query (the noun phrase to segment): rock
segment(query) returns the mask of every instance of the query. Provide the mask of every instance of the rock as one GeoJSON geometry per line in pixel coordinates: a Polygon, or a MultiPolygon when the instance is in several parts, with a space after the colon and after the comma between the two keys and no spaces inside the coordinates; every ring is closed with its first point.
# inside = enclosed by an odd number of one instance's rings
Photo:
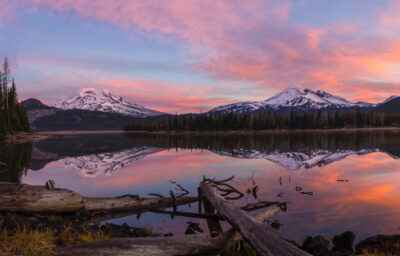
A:
{"type": "Polygon", "coordinates": [[[334,246],[332,250],[332,251],[347,252],[353,252],[353,244],[355,237],[354,233],[350,231],[347,231],[339,235],[334,236],[333,241],[334,246]]]}
{"type": "Polygon", "coordinates": [[[196,223],[189,221],[186,223],[189,224],[185,232],[185,234],[194,234],[203,233],[203,231],[200,227],[199,225],[201,224],[197,223],[196,223]]]}
{"type": "Polygon", "coordinates": [[[327,255],[329,250],[329,241],[324,238],[325,237],[320,236],[316,236],[314,237],[307,237],[307,239],[303,242],[302,249],[316,256],[318,256],[327,255]]]}
{"type": "Polygon", "coordinates": [[[271,223],[271,227],[275,229],[279,230],[282,224],[278,221],[275,221],[271,223]]]}
{"type": "Polygon", "coordinates": [[[301,246],[294,240],[285,239],[286,241],[290,243],[296,247],[301,248],[301,246]]]}
{"type": "Polygon", "coordinates": [[[355,248],[356,249],[356,253],[359,254],[363,253],[363,251],[367,251],[379,253],[385,253],[389,255],[391,254],[394,255],[400,255],[400,235],[384,236],[386,235],[378,235],[366,239],[358,243],[355,248]]]}

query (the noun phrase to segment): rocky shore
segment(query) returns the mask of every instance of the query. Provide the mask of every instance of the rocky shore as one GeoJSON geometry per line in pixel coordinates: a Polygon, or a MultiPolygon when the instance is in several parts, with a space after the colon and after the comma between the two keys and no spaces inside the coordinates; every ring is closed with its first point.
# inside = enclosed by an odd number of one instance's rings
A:
{"type": "Polygon", "coordinates": [[[363,255],[367,256],[380,255],[389,256],[400,255],[400,235],[377,235],[363,240],[354,246],[355,234],[349,230],[339,235],[334,236],[331,246],[330,241],[321,236],[308,237],[303,243],[301,247],[304,250],[316,256],[344,256],[363,255]]]}

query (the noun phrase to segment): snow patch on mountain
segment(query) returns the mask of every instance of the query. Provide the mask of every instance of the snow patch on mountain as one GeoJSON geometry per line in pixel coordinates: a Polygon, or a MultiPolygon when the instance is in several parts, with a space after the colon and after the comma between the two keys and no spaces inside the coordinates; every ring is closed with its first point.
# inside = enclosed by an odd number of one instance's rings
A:
{"type": "Polygon", "coordinates": [[[391,96],[385,100],[380,104],[382,104],[386,103],[392,100],[400,97],[400,96],[393,95],[391,96]]]}
{"type": "Polygon", "coordinates": [[[104,90],[101,92],[95,89],[91,88],[84,88],[79,91],[73,96],[63,100],[61,100],[52,105],[53,107],[60,108],[65,110],[72,109],[78,109],[94,111],[117,113],[137,117],[142,117],[153,116],[162,114],[161,112],[155,111],[144,107],[140,105],[131,103],[119,96],[112,93],[108,90],[104,90]]]}

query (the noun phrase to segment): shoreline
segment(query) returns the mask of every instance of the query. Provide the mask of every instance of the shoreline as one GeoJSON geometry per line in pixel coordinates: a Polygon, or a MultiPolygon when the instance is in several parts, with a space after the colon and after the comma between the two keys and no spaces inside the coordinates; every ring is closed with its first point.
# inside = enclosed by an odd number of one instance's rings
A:
{"type": "Polygon", "coordinates": [[[40,140],[52,138],[59,138],[64,136],[73,135],[105,134],[132,134],[177,135],[219,135],[223,136],[236,135],[246,135],[269,134],[273,135],[276,134],[281,134],[324,133],[355,133],[364,132],[383,131],[400,132],[400,127],[368,127],[366,128],[345,128],[323,129],[286,130],[288,129],[276,130],[238,130],[216,131],[140,131],[109,130],[97,131],[44,131],[29,133],[18,133],[4,136],[0,141],[1,142],[16,142],[20,143],[40,140]]]}
{"type": "Polygon", "coordinates": [[[190,134],[199,135],[206,134],[229,135],[262,134],[276,134],[299,133],[326,133],[349,132],[359,132],[382,131],[387,131],[400,132],[400,127],[368,127],[364,128],[344,128],[322,129],[315,129],[293,130],[281,129],[283,130],[256,130],[258,131],[250,130],[237,130],[215,131],[154,131],[126,131],[122,130],[106,131],[108,130],[100,131],[56,131],[36,132],[32,135],[43,136],[52,136],[69,135],[92,134],[119,134],[123,133],[130,134],[169,134],[173,135],[180,134],[190,134]]]}

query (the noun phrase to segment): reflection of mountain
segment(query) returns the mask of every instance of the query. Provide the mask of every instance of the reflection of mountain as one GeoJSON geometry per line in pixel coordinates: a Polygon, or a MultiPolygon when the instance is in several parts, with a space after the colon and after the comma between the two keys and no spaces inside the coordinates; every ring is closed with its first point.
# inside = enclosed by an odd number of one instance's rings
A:
{"type": "Polygon", "coordinates": [[[56,162],[60,165],[77,169],[83,176],[90,177],[101,175],[109,175],[116,170],[122,168],[131,162],[162,150],[160,148],[149,146],[128,139],[122,134],[90,134],[84,135],[66,136],[62,138],[54,138],[38,141],[34,143],[32,155],[32,160],[30,165],[30,169],[35,170],[40,170],[46,165],[51,162],[56,162]]]}
{"type": "Polygon", "coordinates": [[[275,163],[289,170],[294,171],[311,168],[319,166],[324,166],[343,159],[351,155],[362,155],[375,152],[381,152],[386,153],[394,158],[400,157],[400,133],[388,131],[373,131],[371,132],[348,132],[326,133],[291,133],[269,134],[245,134],[227,135],[205,134],[192,136],[186,135],[137,135],[133,134],[127,135],[133,140],[159,147],[170,148],[207,149],[217,154],[231,157],[247,159],[265,159],[275,163]]]}
{"type": "Polygon", "coordinates": [[[0,161],[8,166],[0,165],[0,181],[18,181],[25,169],[40,170],[49,163],[53,162],[76,169],[84,176],[91,177],[102,175],[107,176],[130,163],[144,157],[170,148],[197,149],[205,149],[220,155],[238,158],[257,159],[266,159],[292,171],[326,165],[341,160],[350,155],[356,154],[360,155],[375,152],[383,152],[394,158],[400,158],[400,133],[388,131],[375,131],[371,132],[306,133],[254,134],[230,134],[226,135],[218,134],[180,134],[176,135],[160,134],[99,134],[66,136],[62,138],[53,138],[34,142],[25,144],[0,144],[0,161]]]}
{"type": "Polygon", "coordinates": [[[340,161],[348,156],[356,154],[358,155],[362,155],[378,151],[373,149],[356,151],[350,150],[338,150],[334,151],[322,150],[313,150],[306,152],[284,152],[277,150],[270,152],[263,152],[255,150],[246,150],[240,149],[230,153],[220,151],[215,153],[222,155],[236,157],[234,158],[255,159],[266,159],[283,167],[289,170],[293,171],[297,171],[303,169],[309,169],[317,166],[321,167],[337,161],[340,161]]]}
{"type": "Polygon", "coordinates": [[[148,155],[156,153],[164,149],[144,146],[139,147],[135,147],[131,149],[119,152],[113,152],[98,154],[84,156],[78,157],[68,157],[57,161],[58,164],[65,167],[69,167],[78,170],[80,175],[86,177],[109,176],[115,171],[124,167],[130,163],[138,160],[148,155]]]}

